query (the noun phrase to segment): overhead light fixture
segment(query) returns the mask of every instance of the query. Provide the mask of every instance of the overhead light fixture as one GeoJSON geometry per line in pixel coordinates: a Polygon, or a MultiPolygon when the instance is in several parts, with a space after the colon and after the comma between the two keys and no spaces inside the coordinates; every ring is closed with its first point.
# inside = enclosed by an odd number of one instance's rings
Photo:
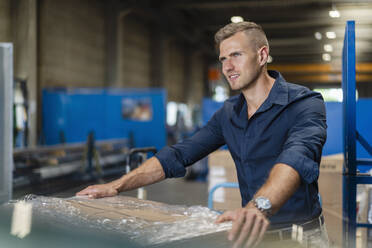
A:
{"type": "Polygon", "coordinates": [[[322,34],[319,32],[315,32],[314,35],[315,39],[320,40],[322,39],[322,34]]]}
{"type": "Polygon", "coordinates": [[[332,18],[338,18],[340,17],[340,13],[335,6],[336,5],[332,5],[332,8],[329,12],[329,16],[332,18]]]}
{"type": "Polygon", "coordinates": [[[325,61],[331,61],[331,55],[327,53],[323,53],[325,54],[322,54],[322,59],[325,61]]]}
{"type": "Polygon", "coordinates": [[[329,39],[335,39],[336,37],[336,33],[332,31],[328,31],[330,32],[326,32],[326,37],[329,39]]]}
{"type": "Polygon", "coordinates": [[[329,11],[329,16],[332,18],[339,18],[340,16],[340,12],[338,10],[334,9],[329,11]]]}
{"type": "Polygon", "coordinates": [[[333,46],[330,44],[325,44],[324,46],[324,50],[327,52],[333,52],[333,46]]]}
{"type": "Polygon", "coordinates": [[[272,63],[273,61],[272,55],[271,57],[269,54],[268,58],[267,63],[272,63]]]}
{"type": "Polygon", "coordinates": [[[240,16],[232,16],[231,18],[231,22],[236,23],[242,22],[245,20],[240,16]]]}

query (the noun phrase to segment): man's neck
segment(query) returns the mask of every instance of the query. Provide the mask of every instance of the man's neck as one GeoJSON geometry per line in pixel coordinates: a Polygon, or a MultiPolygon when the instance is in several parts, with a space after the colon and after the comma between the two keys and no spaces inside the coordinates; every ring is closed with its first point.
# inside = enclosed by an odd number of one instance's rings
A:
{"type": "Polygon", "coordinates": [[[257,79],[251,86],[243,90],[242,91],[243,94],[247,103],[248,119],[253,116],[253,115],[263,103],[266,99],[268,96],[273,85],[274,85],[275,79],[269,76],[267,71],[265,70],[257,79]]]}

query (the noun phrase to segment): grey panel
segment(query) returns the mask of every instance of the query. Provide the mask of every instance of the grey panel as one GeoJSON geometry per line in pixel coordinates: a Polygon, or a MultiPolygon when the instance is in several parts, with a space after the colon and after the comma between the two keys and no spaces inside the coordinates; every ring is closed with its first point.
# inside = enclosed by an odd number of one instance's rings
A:
{"type": "Polygon", "coordinates": [[[0,43],[0,203],[10,200],[12,195],[12,180],[13,160],[12,156],[13,152],[13,87],[13,45],[10,43],[0,43]]]}

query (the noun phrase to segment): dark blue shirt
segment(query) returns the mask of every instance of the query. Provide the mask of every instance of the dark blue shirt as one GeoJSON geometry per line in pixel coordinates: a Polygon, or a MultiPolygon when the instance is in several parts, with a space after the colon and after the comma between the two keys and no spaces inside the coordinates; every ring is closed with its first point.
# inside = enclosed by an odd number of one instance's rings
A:
{"type": "Polygon", "coordinates": [[[164,148],[156,154],[164,170],[166,177],[180,177],[185,175],[185,167],[192,164],[226,143],[236,166],[243,207],[246,205],[267,179],[270,171],[275,164],[282,163],[289,165],[297,171],[301,178],[300,187],[275,215],[270,218],[272,224],[299,223],[306,221],[318,216],[321,212],[321,207],[318,198],[318,188],[317,181],[319,174],[319,166],[323,145],[326,139],[326,118],[324,102],[322,96],[318,93],[311,91],[305,87],[286,82],[279,72],[269,70],[269,75],[275,78],[275,82],[267,98],[252,117],[248,120],[247,111],[247,104],[243,95],[234,96],[225,101],[223,107],[218,110],[207,124],[193,136],[175,145],[164,148]]]}

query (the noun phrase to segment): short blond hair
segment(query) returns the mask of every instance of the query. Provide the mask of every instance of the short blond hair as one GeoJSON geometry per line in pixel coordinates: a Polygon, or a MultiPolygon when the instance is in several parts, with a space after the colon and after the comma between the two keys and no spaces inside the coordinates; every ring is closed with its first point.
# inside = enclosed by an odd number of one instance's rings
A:
{"type": "Polygon", "coordinates": [[[232,23],[228,24],[219,30],[215,35],[215,43],[217,51],[219,51],[219,47],[222,41],[230,37],[239,32],[243,31],[251,40],[257,49],[262,48],[260,47],[265,46],[269,47],[269,44],[265,33],[261,26],[253,22],[249,22],[245,21],[246,22],[232,23]]]}

